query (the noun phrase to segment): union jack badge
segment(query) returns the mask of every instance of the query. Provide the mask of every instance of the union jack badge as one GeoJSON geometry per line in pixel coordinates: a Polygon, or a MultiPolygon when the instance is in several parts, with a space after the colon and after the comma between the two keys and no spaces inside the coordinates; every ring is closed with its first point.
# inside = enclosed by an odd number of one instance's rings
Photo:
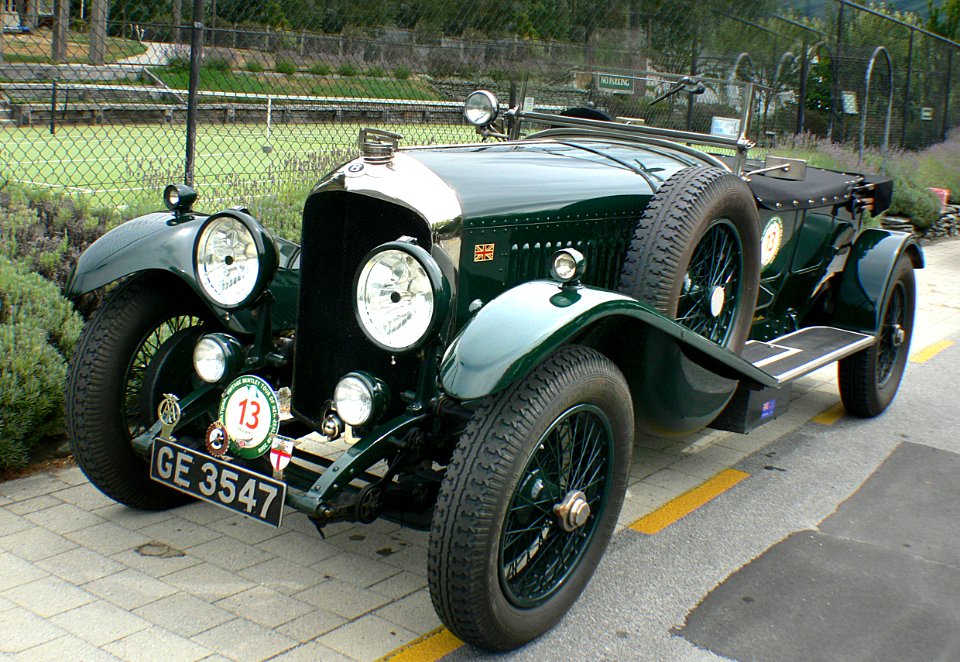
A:
{"type": "Polygon", "coordinates": [[[494,257],[495,244],[491,243],[487,244],[475,244],[474,262],[488,261],[492,261],[494,257]]]}
{"type": "Polygon", "coordinates": [[[292,453],[296,444],[296,440],[278,435],[275,435],[272,442],[270,453],[270,462],[276,472],[281,473],[291,461],[292,453]]]}

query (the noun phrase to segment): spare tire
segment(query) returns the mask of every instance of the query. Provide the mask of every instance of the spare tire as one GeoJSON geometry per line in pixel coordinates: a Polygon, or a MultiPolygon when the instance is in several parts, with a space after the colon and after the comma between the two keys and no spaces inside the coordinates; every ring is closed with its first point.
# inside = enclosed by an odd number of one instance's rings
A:
{"type": "Polygon", "coordinates": [[[684,326],[728,349],[739,352],[748,338],[757,297],[760,269],[759,219],[755,201],[747,185],[738,177],[718,167],[704,166],[681,170],[666,180],[650,201],[637,224],[625,258],[619,289],[645,303],[684,326]]]}

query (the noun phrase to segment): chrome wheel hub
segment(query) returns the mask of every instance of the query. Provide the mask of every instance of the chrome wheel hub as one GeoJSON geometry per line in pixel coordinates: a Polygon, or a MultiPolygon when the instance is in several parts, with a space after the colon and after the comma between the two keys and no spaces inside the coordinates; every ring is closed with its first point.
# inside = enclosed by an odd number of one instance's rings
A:
{"type": "Polygon", "coordinates": [[[557,519],[558,524],[567,532],[571,532],[585,525],[590,517],[591,511],[589,504],[587,503],[585,494],[582,491],[576,490],[568,493],[560,503],[554,505],[553,512],[557,519]]]}
{"type": "Polygon", "coordinates": [[[712,317],[718,317],[722,312],[725,301],[725,292],[722,286],[715,286],[710,293],[709,302],[709,311],[712,317]]]}
{"type": "Polygon", "coordinates": [[[905,339],[905,332],[902,327],[898,324],[893,324],[891,331],[892,331],[891,336],[892,343],[894,347],[898,347],[902,345],[905,339]]]}

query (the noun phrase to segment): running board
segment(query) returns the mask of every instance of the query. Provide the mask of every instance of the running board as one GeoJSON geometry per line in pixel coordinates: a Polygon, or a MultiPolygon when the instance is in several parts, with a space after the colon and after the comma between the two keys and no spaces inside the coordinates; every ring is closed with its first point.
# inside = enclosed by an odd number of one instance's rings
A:
{"type": "Polygon", "coordinates": [[[789,409],[792,381],[819,368],[839,360],[870,346],[876,339],[872,336],[836,328],[819,326],[806,328],[767,342],[751,341],[746,344],[740,357],[765,374],[764,385],[742,381],[725,409],[708,427],[742,433],[747,433],[785,413],[789,409]]]}
{"type": "Polygon", "coordinates": [[[779,385],[784,384],[857,352],[871,345],[875,340],[874,336],[867,335],[833,327],[815,326],[806,328],[766,342],[749,341],[742,352],[741,357],[776,380],[779,385]]]}

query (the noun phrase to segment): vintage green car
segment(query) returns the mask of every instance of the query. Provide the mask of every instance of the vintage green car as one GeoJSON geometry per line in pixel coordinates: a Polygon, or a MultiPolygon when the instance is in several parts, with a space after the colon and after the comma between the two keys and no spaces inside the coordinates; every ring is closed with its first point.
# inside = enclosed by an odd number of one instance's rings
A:
{"type": "MultiPolygon", "coordinates": [[[[69,372],[67,418],[73,452],[87,477],[108,496],[133,508],[162,509],[200,498],[278,527],[285,505],[305,513],[319,528],[336,521],[369,522],[382,516],[429,530],[429,587],[437,613],[458,638],[485,648],[503,651],[523,644],[555,625],[585,587],[613,534],[627,484],[636,434],[683,436],[708,426],[747,432],[786,410],[791,380],[838,360],[841,401],[850,414],[875,417],[894,399],[904,371],[915,316],[914,269],[924,266],[922,252],[910,235],[865,226],[865,213],[879,214],[888,205],[892,187],[889,179],[809,168],[800,160],[748,157],[749,103],[733,135],[695,133],[608,120],[593,107],[551,113],[500,104],[490,92],[478,91],[468,97],[464,115],[486,139],[473,145],[400,148],[398,135],[362,130],[361,155],[323,178],[306,200],[300,245],[275,237],[241,207],[208,214],[193,211],[194,190],[174,184],[164,192],[168,211],[131,220],[101,238],[83,254],[69,285],[72,296],[113,285],[84,332],[69,372]]],[[[677,78],[669,91],[697,93],[703,82],[677,78]]]]}

